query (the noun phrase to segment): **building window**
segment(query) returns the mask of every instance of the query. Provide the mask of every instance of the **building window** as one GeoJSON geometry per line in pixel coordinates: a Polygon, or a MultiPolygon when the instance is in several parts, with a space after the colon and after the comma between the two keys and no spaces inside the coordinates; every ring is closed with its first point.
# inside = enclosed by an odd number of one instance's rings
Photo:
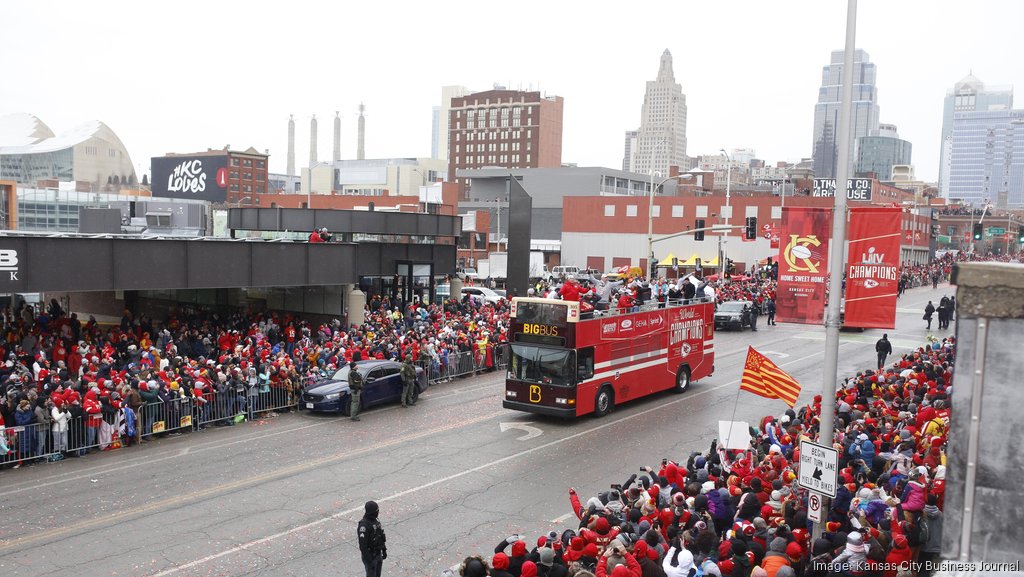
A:
{"type": "Polygon", "coordinates": [[[259,168],[265,168],[265,161],[261,160],[259,160],[258,162],[257,160],[256,167],[259,168]]]}
{"type": "Polygon", "coordinates": [[[627,205],[626,208],[626,216],[629,217],[636,217],[637,215],[637,206],[635,205],[627,205]]]}
{"type": "Polygon", "coordinates": [[[231,166],[236,167],[240,166],[240,163],[238,158],[232,158],[230,162],[230,164],[231,166]]]}
{"type": "Polygon", "coordinates": [[[260,194],[264,193],[264,186],[262,185],[257,185],[256,187],[256,191],[259,195],[260,194]]]}
{"type": "Polygon", "coordinates": [[[256,180],[260,182],[264,181],[264,173],[260,172],[259,171],[256,175],[256,180]]]}
{"type": "Polygon", "coordinates": [[[684,215],[684,207],[681,205],[672,206],[672,218],[682,218],[684,215]]]}
{"type": "Polygon", "coordinates": [[[238,192],[239,190],[239,185],[237,184],[231,184],[230,187],[230,191],[233,192],[238,192]]]}
{"type": "Polygon", "coordinates": [[[604,216],[607,217],[614,217],[615,215],[615,205],[605,205],[604,208],[604,216]]]}
{"type": "Polygon", "coordinates": [[[231,179],[236,180],[239,178],[239,171],[237,170],[232,170],[229,175],[231,179]]]}
{"type": "Polygon", "coordinates": [[[247,180],[252,180],[252,172],[245,172],[244,175],[244,179],[247,180]]]}

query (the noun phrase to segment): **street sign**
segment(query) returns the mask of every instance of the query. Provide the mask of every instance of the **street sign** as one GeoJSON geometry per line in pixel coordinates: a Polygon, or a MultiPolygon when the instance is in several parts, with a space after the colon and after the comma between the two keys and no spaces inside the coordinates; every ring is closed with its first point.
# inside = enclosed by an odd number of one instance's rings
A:
{"type": "Polygon", "coordinates": [[[833,448],[807,441],[801,441],[800,448],[799,485],[805,488],[835,499],[837,489],[838,451],[833,448]]]}
{"type": "Polygon", "coordinates": [[[990,235],[1002,235],[1006,233],[1006,229],[1001,227],[990,227],[989,226],[988,231],[990,235]]]}
{"type": "Polygon", "coordinates": [[[819,524],[821,521],[822,499],[816,492],[810,492],[808,500],[808,519],[819,524]]]}

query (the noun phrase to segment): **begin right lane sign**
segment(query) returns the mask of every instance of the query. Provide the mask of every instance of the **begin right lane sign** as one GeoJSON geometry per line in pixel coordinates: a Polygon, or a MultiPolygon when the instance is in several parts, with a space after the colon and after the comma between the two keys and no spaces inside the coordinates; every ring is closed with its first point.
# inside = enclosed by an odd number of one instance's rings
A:
{"type": "Polygon", "coordinates": [[[808,441],[801,441],[800,446],[799,477],[798,481],[800,486],[822,494],[832,498],[836,498],[837,486],[838,450],[808,441]]]}

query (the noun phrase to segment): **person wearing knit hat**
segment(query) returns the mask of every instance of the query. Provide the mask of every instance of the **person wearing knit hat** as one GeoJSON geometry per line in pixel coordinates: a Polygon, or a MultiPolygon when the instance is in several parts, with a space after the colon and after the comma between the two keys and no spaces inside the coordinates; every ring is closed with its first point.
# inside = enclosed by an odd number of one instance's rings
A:
{"type": "Polygon", "coordinates": [[[538,549],[538,564],[550,568],[554,563],[554,556],[555,558],[554,550],[550,547],[546,546],[538,549]]]}
{"type": "Polygon", "coordinates": [[[776,537],[769,543],[769,549],[760,565],[766,570],[768,576],[774,577],[779,568],[783,566],[789,566],[791,562],[785,552],[787,544],[786,539],[780,537],[776,537]]]}
{"type": "Polygon", "coordinates": [[[520,577],[537,577],[538,573],[536,564],[531,561],[525,561],[522,565],[520,573],[520,577]]]}
{"type": "Polygon", "coordinates": [[[754,566],[750,574],[750,577],[769,577],[769,573],[763,568],[758,566],[754,566]]]}
{"type": "Polygon", "coordinates": [[[513,574],[508,571],[510,564],[509,557],[503,552],[499,552],[494,554],[491,561],[491,577],[513,577],[513,574]]]}
{"type": "Polygon", "coordinates": [[[794,541],[787,544],[785,551],[790,560],[792,565],[798,564],[803,557],[803,550],[800,544],[794,541]]]}
{"type": "Polygon", "coordinates": [[[866,551],[862,534],[855,531],[848,534],[845,548],[835,560],[836,564],[848,563],[851,571],[863,571],[866,565],[866,551]]]}

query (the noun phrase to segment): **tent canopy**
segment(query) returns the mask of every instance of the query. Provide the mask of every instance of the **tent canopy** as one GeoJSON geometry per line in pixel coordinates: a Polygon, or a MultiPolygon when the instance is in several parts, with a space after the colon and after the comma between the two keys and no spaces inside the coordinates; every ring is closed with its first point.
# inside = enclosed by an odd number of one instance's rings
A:
{"type": "MultiPolygon", "coordinates": [[[[675,256],[673,253],[669,252],[665,258],[658,262],[658,266],[668,267],[673,265],[672,261],[675,256]]],[[[680,262],[679,264],[684,264],[680,262]]]]}

